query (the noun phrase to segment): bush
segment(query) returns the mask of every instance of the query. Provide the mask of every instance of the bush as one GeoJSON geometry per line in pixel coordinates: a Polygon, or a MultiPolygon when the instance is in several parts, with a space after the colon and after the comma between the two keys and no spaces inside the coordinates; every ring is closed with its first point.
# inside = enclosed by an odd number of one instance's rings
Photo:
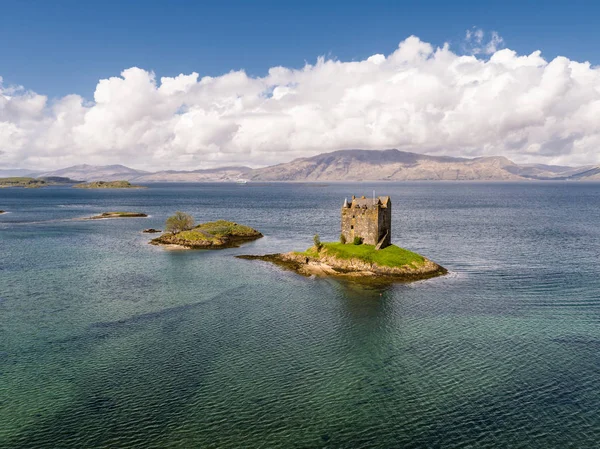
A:
{"type": "Polygon", "coordinates": [[[191,229],[194,225],[194,219],[190,215],[180,211],[178,211],[172,216],[166,220],[165,231],[174,234],[187,230],[191,229]]]}
{"type": "Polygon", "coordinates": [[[356,245],[360,245],[364,242],[363,241],[362,237],[356,236],[355,238],[354,236],[353,244],[356,245]]]}
{"type": "Polygon", "coordinates": [[[318,234],[315,234],[313,238],[314,245],[318,251],[319,250],[323,247],[321,246],[323,246],[321,240],[320,242],[320,238],[318,234]]]}
{"type": "Polygon", "coordinates": [[[344,234],[340,234],[340,243],[342,244],[346,244],[346,236],[345,238],[344,234]]]}

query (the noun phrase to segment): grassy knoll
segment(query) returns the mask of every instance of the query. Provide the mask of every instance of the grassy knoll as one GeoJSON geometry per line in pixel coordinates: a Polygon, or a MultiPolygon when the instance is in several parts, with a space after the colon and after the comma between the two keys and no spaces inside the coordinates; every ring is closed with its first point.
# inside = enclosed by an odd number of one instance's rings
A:
{"type": "Polygon", "coordinates": [[[190,230],[186,230],[173,234],[167,233],[149,242],[155,244],[177,245],[192,248],[215,248],[235,246],[242,242],[256,239],[262,237],[261,233],[250,227],[223,220],[214,221],[200,224],[190,230]]]}
{"type": "Polygon", "coordinates": [[[302,253],[297,253],[305,256],[318,259],[322,255],[332,256],[343,260],[356,259],[369,263],[374,263],[380,266],[395,267],[400,267],[408,265],[416,267],[422,266],[425,261],[424,257],[418,254],[394,245],[392,245],[380,250],[375,250],[375,245],[368,245],[364,244],[358,245],[331,242],[322,244],[322,248],[318,252],[314,246],[302,253]]]}
{"type": "Polygon", "coordinates": [[[258,232],[251,227],[224,220],[218,220],[214,222],[209,222],[197,225],[195,228],[189,231],[184,231],[178,235],[181,236],[194,231],[199,232],[208,233],[216,237],[229,236],[254,236],[258,232]]]}

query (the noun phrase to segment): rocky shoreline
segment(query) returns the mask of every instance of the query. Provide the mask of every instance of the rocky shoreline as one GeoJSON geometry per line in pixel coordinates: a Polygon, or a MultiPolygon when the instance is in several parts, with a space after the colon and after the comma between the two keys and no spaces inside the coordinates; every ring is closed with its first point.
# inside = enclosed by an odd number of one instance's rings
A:
{"type": "Polygon", "coordinates": [[[383,266],[363,261],[359,259],[341,259],[324,254],[316,258],[293,252],[288,253],[260,255],[240,255],[235,257],[242,259],[266,261],[305,276],[333,277],[344,278],[356,281],[373,282],[407,282],[427,279],[447,274],[447,270],[443,267],[428,259],[424,258],[424,263],[419,266],[406,265],[401,267],[395,267],[383,266]]]}
{"type": "Polygon", "coordinates": [[[172,247],[178,247],[188,249],[220,249],[238,247],[242,244],[261,238],[263,235],[259,233],[261,235],[249,236],[224,236],[224,237],[212,240],[200,240],[192,241],[177,237],[177,235],[171,235],[165,234],[150,241],[149,243],[153,245],[160,245],[172,247]]]}

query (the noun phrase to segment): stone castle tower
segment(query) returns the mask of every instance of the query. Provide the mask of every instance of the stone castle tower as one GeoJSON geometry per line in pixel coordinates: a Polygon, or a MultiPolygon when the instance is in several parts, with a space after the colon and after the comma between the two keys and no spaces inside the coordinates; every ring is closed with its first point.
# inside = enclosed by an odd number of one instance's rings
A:
{"type": "Polygon", "coordinates": [[[374,198],[366,198],[363,195],[360,199],[353,196],[350,204],[346,199],[341,210],[341,232],[347,243],[353,243],[354,237],[362,237],[364,244],[377,245],[377,250],[391,245],[391,201],[389,196],[385,196],[374,198]]]}

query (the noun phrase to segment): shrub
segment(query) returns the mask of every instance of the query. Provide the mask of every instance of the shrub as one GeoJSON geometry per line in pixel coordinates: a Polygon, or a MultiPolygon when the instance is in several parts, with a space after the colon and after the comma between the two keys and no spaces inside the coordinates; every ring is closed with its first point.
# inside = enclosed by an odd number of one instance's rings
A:
{"type": "Polygon", "coordinates": [[[346,236],[345,238],[344,234],[340,234],[340,243],[342,244],[346,244],[346,236]]]}
{"type": "Polygon", "coordinates": [[[356,245],[360,245],[364,242],[363,241],[362,237],[356,236],[355,238],[354,236],[353,244],[356,245]]]}
{"type": "Polygon", "coordinates": [[[318,234],[315,234],[313,238],[313,241],[315,246],[317,250],[320,250],[322,248],[322,244],[320,240],[320,238],[318,234]]]}
{"type": "Polygon", "coordinates": [[[166,221],[165,230],[173,234],[187,230],[191,229],[194,225],[194,219],[190,215],[180,211],[177,211],[173,216],[169,217],[166,221]]]}

